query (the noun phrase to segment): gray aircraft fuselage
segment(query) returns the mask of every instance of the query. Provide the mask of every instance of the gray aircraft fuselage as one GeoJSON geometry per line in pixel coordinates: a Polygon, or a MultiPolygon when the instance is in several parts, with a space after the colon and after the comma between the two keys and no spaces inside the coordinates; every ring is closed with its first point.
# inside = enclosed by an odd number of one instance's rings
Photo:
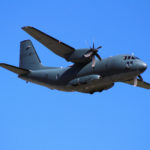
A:
{"type": "Polygon", "coordinates": [[[102,46],[95,47],[94,42],[92,47],[88,48],[80,49],[76,49],[35,28],[30,26],[22,27],[22,29],[46,47],[57,55],[63,58],[67,61],[73,62],[73,65],[65,68],[61,67],[46,67],[42,65],[40,60],[32,43],[31,40],[25,40],[20,42],[20,52],[19,67],[18,67],[3,63],[0,63],[0,67],[2,67],[19,75],[18,77],[28,82],[34,83],[53,89],[70,92],[75,91],[92,94],[95,92],[101,92],[108,89],[112,88],[116,82],[121,82],[136,86],[147,89],[150,89],[150,84],[143,81],[141,74],[147,69],[147,64],[138,58],[132,55],[121,55],[109,57],[105,59],[102,59],[98,52],[102,46]]]}
{"type": "Polygon", "coordinates": [[[145,63],[138,58],[131,55],[117,55],[119,56],[114,56],[101,60],[103,61],[96,60],[96,64],[94,68],[91,67],[91,62],[87,64],[75,64],[69,67],[63,68],[64,67],[57,68],[45,67],[38,70],[31,70],[29,74],[19,75],[20,78],[37,84],[45,86],[51,89],[55,89],[63,91],[75,91],[87,93],[101,92],[102,91],[110,88],[113,87],[114,83],[117,82],[123,82],[134,78],[144,72],[147,67],[146,63],[145,63]]]}

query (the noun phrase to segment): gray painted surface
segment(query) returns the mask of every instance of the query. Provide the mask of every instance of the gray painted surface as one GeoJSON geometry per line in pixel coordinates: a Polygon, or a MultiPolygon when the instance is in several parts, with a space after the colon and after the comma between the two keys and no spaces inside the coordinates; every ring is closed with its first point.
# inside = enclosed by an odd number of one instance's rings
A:
{"type": "Polygon", "coordinates": [[[122,82],[133,85],[141,87],[146,89],[150,89],[150,84],[143,81],[143,80],[140,74],[144,72],[147,68],[147,64],[138,58],[134,56],[130,55],[121,55],[110,57],[103,59],[95,60],[94,58],[97,54],[99,48],[95,49],[93,43],[93,48],[89,49],[80,49],[76,50],[73,48],[63,43],[61,43],[57,40],[34,28],[30,27],[25,27],[24,30],[37,39],[47,47],[51,47],[52,43],[52,48],[55,53],[57,53],[59,47],[61,49],[61,53],[59,55],[69,61],[75,62],[72,66],[64,68],[52,67],[46,67],[42,65],[40,60],[35,50],[31,41],[29,40],[22,41],[20,44],[20,60],[19,67],[12,66],[7,64],[1,63],[0,66],[19,75],[18,77],[29,82],[35,83],[49,88],[58,90],[71,92],[74,91],[93,94],[95,92],[101,92],[108,89],[112,88],[116,82],[122,82]],[[70,53],[71,49],[73,52],[70,53]],[[68,48],[65,50],[66,46],[68,48]]]}

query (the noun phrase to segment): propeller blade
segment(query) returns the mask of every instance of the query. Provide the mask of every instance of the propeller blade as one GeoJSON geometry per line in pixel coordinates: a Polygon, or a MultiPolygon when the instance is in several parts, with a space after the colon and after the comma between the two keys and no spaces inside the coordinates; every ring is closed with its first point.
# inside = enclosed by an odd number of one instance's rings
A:
{"type": "Polygon", "coordinates": [[[143,79],[141,75],[138,75],[139,78],[142,82],[143,80],[143,79]]]}
{"type": "Polygon", "coordinates": [[[93,54],[92,59],[92,68],[96,67],[95,66],[96,61],[95,60],[95,56],[93,54]]]}
{"type": "Polygon", "coordinates": [[[97,47],[97,50],[101,48],[102,48],[102,46],[98,46],[100,47],[97,47]]]}
{"type": "Polygon", "coordinates": [[[93,44],[92,49],[90,46],[90,50],[85,54],[84,53],[84,57],[88,58],[91,57],[92,57],[92,67],[96,67],[95,66],[96,61],[95,63],[96,59],[95,61],[95,55],[101,62],[102,59],[98,53],[97,54],[98,50],[99,49],[103,47],[101,46],[100,46],[96,49],[95,50],[94,42],[93,40],[93,44]]]}
{"type": "Polygon", "coordinates": [[[94,40],[93,43],[93,50],[95,48],[94,45],[94,40]]]}
{"type": "Polygon", "coordinates": [[[95,54],[100,61],[102,60],[100,56],[101,55],[98,55],[97,53],[95,54]]]}
{"type": "Polygon", "coordinates": [[[84,57],[88,58],[88,57],[92,56],[93,52],[91,51],[86,54],[84,54],[84,57]]]}
{"type": "Polygon", "coordinates": [[[134,85],[136,88],[138,80],[137,79],[137,75],[134,79],[134,85]]]}

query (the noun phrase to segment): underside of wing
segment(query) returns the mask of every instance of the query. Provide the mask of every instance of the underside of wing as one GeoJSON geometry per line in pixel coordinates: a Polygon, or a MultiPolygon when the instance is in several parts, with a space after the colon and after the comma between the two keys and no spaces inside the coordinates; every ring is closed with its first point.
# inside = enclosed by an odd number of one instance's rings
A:
{"type": "MultiPolygon", "coordinates": [[[[137,85],[139,87],[147,89],[150,89],[150,84],[146,82],[142,81],[138,79],[136,80],[138,80],[137,85]]],[[[131,85],[134,85],[134,80],[127,80],[129,81],[125,81],[123,82],[131,85]]]]}
{"type": "Polygon", "coordinates": [[[75,51],[75,49],[68,45],[48,35],[33,27],[28,26],[21,28],[28,33],[30,35],[41,43],[56,54],[64,58],[67,58],[68,55],[75,51]]]}

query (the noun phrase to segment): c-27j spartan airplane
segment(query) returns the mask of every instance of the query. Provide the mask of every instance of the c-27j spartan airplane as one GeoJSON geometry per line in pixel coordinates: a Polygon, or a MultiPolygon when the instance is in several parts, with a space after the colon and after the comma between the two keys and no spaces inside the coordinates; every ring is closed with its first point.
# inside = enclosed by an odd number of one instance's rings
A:
{"type": "Polygon", "coordinates": [[[98,51],[101,47],[95,48],[94,45],[90,48],[80,49],[76,49],[44,33],[33,27],[28,26],[21,28],[45,46],[56,54],[62,57],[68,61],[73,62],[73,65],[65,68],[59,67],[46,67],[42,65],[40,60],[30,40],[26,40],[21,42],[20,47],[20,60],[19,67],[17,67],[3,63],[0,64],[0,66],[19,75],[18,77],[28,82],[32,82],[37,84],[42,85],[51,89],[55,89],[69,92],[76,91],[84,93],[88,93],[92,94],[95,92],[101,92],[105,90],[109,89],[113,87],[115,82],[121,82],[140,87],[147,89],[150,89],[150,84],[143,81],[143,80],[140,74],[144,72],[147,68],[147,64],[142,61],[138,58],[132,55],[122,55],[114,56],[103,59],[99,56],[98,51]],[[98,60],[94,58],[97,56],[98,60]]]}

